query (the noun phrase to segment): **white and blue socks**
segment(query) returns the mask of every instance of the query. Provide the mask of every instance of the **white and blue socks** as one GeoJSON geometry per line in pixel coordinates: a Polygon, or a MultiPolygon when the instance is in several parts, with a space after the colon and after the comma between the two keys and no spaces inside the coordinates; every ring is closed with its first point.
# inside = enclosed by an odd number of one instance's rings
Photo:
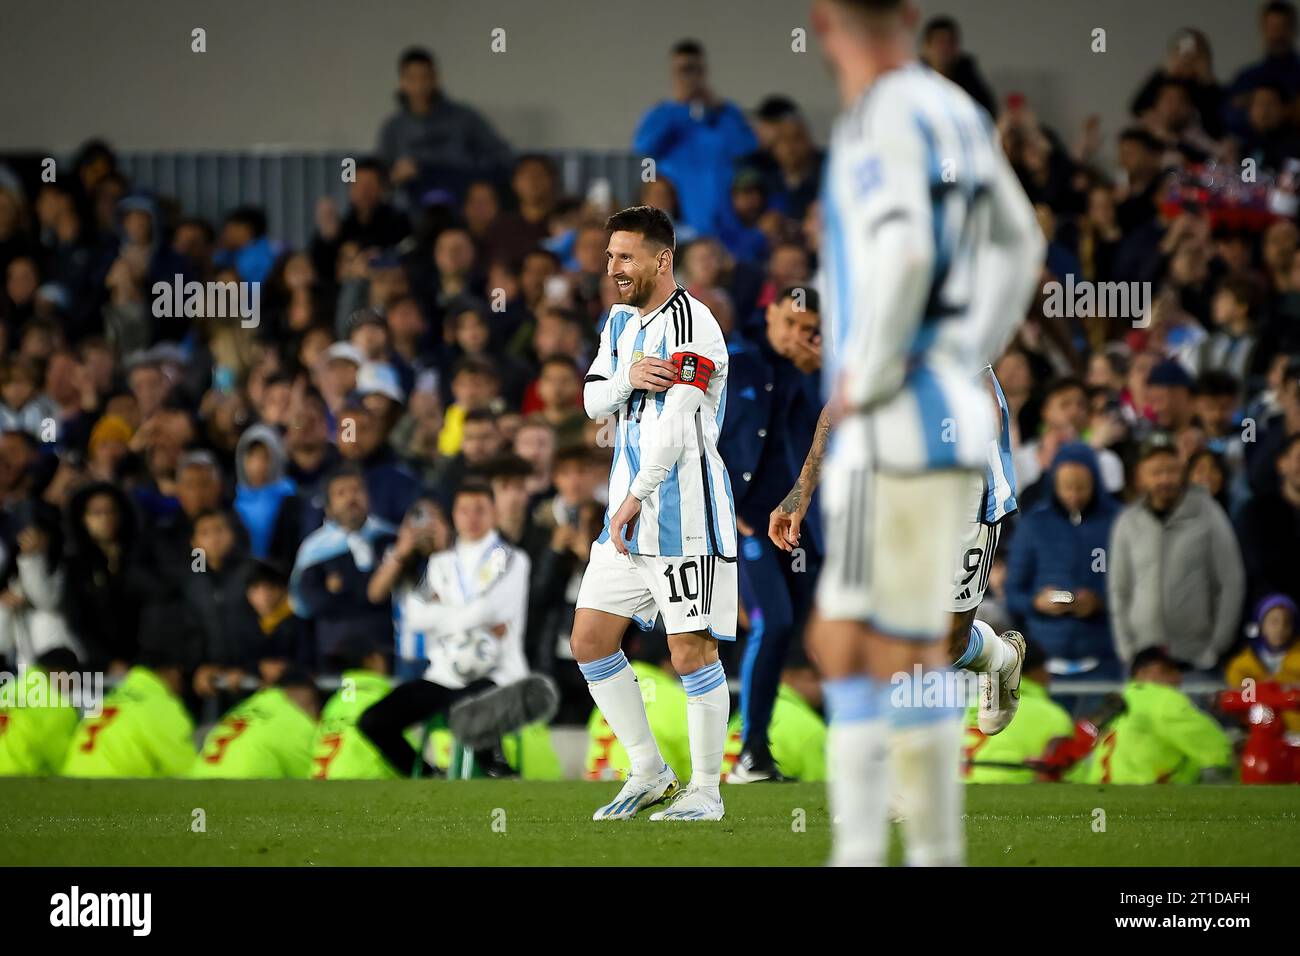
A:
{"type": "MultiPolygon", "coordinates": [[[[657,775],[665,764],[649,725],[639,682],[622,649],[606,657],[578,665],[587,681],[592,698],[628,755],[633,775],[657,775]]],[[[692,728],[692,748],[695,735],[692,728]]]]}
{"type": "Polygon", "coordinates": [[[863,674],[824,682],[824,694],[830,724],[827,737],[828,785],[833,823],[834,841],[831,862],[832,866],[879,866],[885,864],[888,841],[887,815],[890,791],[889,772],[889,722],[886,714],[888,686],[863,674]]]}
{"type": "Polygon", "coordinates": [[[687,719],[692,768],[691,787],[716,790],[719,785],[729,717],[730,697],[721,661],[716,661],[689,674],[680,675],[687,698],[687,719]]]}
{"type": "MultiPolygon", "coordinates": [[[[894,786],[902,801],[906,861],[909,866],[959,866],[964,862],[963,793],[960,772],[960,754],[963,732],[962,709],[953,702],[944,700],[940,706],[915,704],[926,699],[919,689],[904,686],[888,713],[894,786]]],[[[946,671],[931,671],[921,676],[922,688],[935,681],[955,694],[958,683],[946,671]]],[[[904,680],[909,683],[916,677],[910,673],[904,680]]],[[[1001,645],[1001,639],[992,634],[994,641],[1001,645]]]]}
{"type": "Polygon", "coordinates": [[[977,620],[972,625],[965,652],[952,664],[956,668],[979,673],[984,672],[999,673],[1008,660],[1008,655],[1014,655],[1015,651],[985,622],[977,620]]]}

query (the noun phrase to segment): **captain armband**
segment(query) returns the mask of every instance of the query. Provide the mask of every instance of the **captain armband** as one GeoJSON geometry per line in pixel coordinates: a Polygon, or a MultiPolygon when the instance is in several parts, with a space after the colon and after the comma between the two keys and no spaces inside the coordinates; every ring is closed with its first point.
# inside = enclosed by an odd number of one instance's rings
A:
{"type": "Polygon", "coordinates": [[[688,352],[673,353],[670,360],[675,367],[677,372],[675,383],[690,385],[697,387],[702,391],[707,391],[709,383],[716,367],[712,360],[696,353],[688,352]]]}

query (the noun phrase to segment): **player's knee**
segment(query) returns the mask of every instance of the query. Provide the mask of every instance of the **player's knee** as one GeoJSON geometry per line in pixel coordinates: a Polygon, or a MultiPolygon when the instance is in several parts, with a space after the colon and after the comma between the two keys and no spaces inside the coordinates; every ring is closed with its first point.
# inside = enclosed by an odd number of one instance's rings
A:
{"type": "Polygon", "coordinates": [[[682,676],[696,672],[717,660],[716,650],[711,656],[704,645],[692,644],[679,644],[671,647],[671,662],[676,673],[682,676]]]}

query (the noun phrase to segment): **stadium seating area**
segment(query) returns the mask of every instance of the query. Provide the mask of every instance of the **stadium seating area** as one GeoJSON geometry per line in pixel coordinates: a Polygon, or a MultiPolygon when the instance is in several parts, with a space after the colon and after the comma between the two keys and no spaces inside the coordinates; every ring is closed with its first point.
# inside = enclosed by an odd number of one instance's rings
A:
{"type": "MultiPolygon", "coordinates": [[[[528,554],[533,578],[525,643],[530,668],[553,676],[563,693],[558,723],[587,726],[592,703],[567,645],[578,581],[603,520],[610,442],[582,410],[583,379],[616,291],[606,275],[604,218],[625,204],[653,204],[675,219],[679,283],[710,307],[736,344],[767,337],[766,311],[784,290],[816,285],[822,150],[797,104],[781,97],[735,106],[733,127],[689,143],[667,137],[649,112],[626,156],[565,170],[555,156],[516,151],[471,108],[418,85],[423,53],[402,56],[404,106],[378,126],[374,151],[329,159],[340,183],[294,182],[302,242],[290,208],[242,204],[211,215],[192,190],[92,139],[48,183],[38,162],[0,161],[0,670],[18,671],[63,650],[116,683],[134,666],[180,669],[179,697],[198,724],[211,723],[255,689],[306,672],[330,687],[381,649],[394,677],[419,676],[422,647],[399,639],[388,598],[375,602],[363,578],[329,583],[337,604],[328,619],[304,617],[293,591],[305,539],[323,523],[322,481],[343,462],[364,474],[370,517],[392,526],[419,524],[424,553],[451,544],[450,501],[463,482],[483,479],[494,490],[500,534],[528,554]],[[213,309],[212,283],[236,283],[230,310],[213,309]],[[654,175],[631,179],[649,158],[654,175]]],[[[951,20],[929,22],[920,53],[988,109],[1049,243],[1040,296],[995,370],[1010,404],[1020,511],[1005,527],[980,616],[996,628],[1019,627],[1037,647],[1035,676],[1082,713],[1153,654],[1198,687],[1300,681],[1300,279],[1300,72],[1294,5],[1270,2],[1261,12],[1262,55],[1232,76],[1215,75],[1209,37],[1189,26],[1134,80],[1130,125],[1106,142],[1096,126],[1060,131],[1019,92],[989,88],[951,20]]],[[[821,705],[811,663],[796,646],[787,665],[789,705],[814,718],[821,705]]],[[[629,643],[629,655],[651,670],[666,656],[654,634],[629,643]]],[[[588,774],[602,777],[613,761],[592,718],[588,774]]],[[[723,662],[736,679],[754,607],[723,662]]]]}

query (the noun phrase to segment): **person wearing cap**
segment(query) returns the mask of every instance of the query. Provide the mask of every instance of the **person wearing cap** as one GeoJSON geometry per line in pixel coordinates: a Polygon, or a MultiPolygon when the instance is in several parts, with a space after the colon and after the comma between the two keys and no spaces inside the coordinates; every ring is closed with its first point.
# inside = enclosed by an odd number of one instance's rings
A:
{"type": "MultiPolygon", "coordinates": [[[[1257,683],[1272,682],[1300,689],[1300,643],[1297,639],[1296,628],[1298,614],[1296,602],[1288,595],[1276,593],[1265,596],[1260,602],[1255,613],[1256,632],[1245,648],[1229,661],[1224,676],[1229,689],[1241,690],[1248,679],[1257,683]]],[[[1288,732],[1300,735],[1300,711],[1288,711],[1283,715],[1288,732]]]]}
{"type": "MultiPolygon", "coordinates": [[[[340,457],[359,466],[363,471],[372,513],[390,525],[398,525],[421,491],[419,480],[399,458],[387,440],[391,418],[386,420],[371,407],[378,399],[366,397],[359,390],[347,398],[340,410],[335,441],[340,457]]],[[[377,391],[370,396],[385,395],[377,391]]]]}
{"type": "Polygon", "coordinates": [[[337,412],[343,402],[356,388],[359,371],[366,360],[364,355],[358,347],[347,341],[339,341],[330,346],[325,352],[317,376],[317,385],[331,412],[337,412]]]}
{"type": "Polygon", "coordinates": [[[1097,553],[1104,553],[1120,508],[1104,488],[1096,452],[1082,441],[1064,444],[1057,453],[1045,482],[1050,489],[1047,497],[1023,515],[1011,543],[1005,587],[1008,607],[1046,655],[1052,674],[1083,675],[1093,678],[1116,678],[1120,677],[1106,605],[1107,576],[1105,563],[1096,561],[1097,553]]]}
{"type": "Polygon", "coordinates": [[[1155,435],[1141,449],[1136,480],[1141,497],[1123,509],[1116,520],[1107,551],[1102,556],[1106,563],[1107,597],[1116,652],[1123,662],[1132,662],[1139,651],[1152,645],[1163,645],[1174,659],[1203,671],[1211,670],[1232,644],[1238,629],[1245,589],[1245,575],[1239,547],[1226,515],[1203,488],[1188,485],[1173,444],[1165,435],[1155,435]]]}
{"type": "Polygon", "coordinates": [[[1187,370],[1175,360],[1168,359],[1159,363],[1151,370],[1147,382],[1147,398],[1152,414],[1155,428],[1175,434],[1192,423],[1195,411],[1193,401],[1194,382],[1187,370]]]}
{"type": "Polygon", "coordinates": [[[381,427],[385,442],[402,415],[407,394],[401,384],[397,370],[389,363],[369,361],[362,365],[358,373],[356,390],[366,408],[374,414],[381,427]]]}
{"type": "Polygon", "coordinates": [[[1131,675],[1122,692],[1125,709],[1109,728],[1074,779],[1090,784],[1132,784],[1222,782],[1230,772],[1232,745],[1224,730],[1211,716],[1198,708],[1180,688],[1186,665],[1160,646],[1149,646],[1138,652],[1131,661],[1131,675]]]}

